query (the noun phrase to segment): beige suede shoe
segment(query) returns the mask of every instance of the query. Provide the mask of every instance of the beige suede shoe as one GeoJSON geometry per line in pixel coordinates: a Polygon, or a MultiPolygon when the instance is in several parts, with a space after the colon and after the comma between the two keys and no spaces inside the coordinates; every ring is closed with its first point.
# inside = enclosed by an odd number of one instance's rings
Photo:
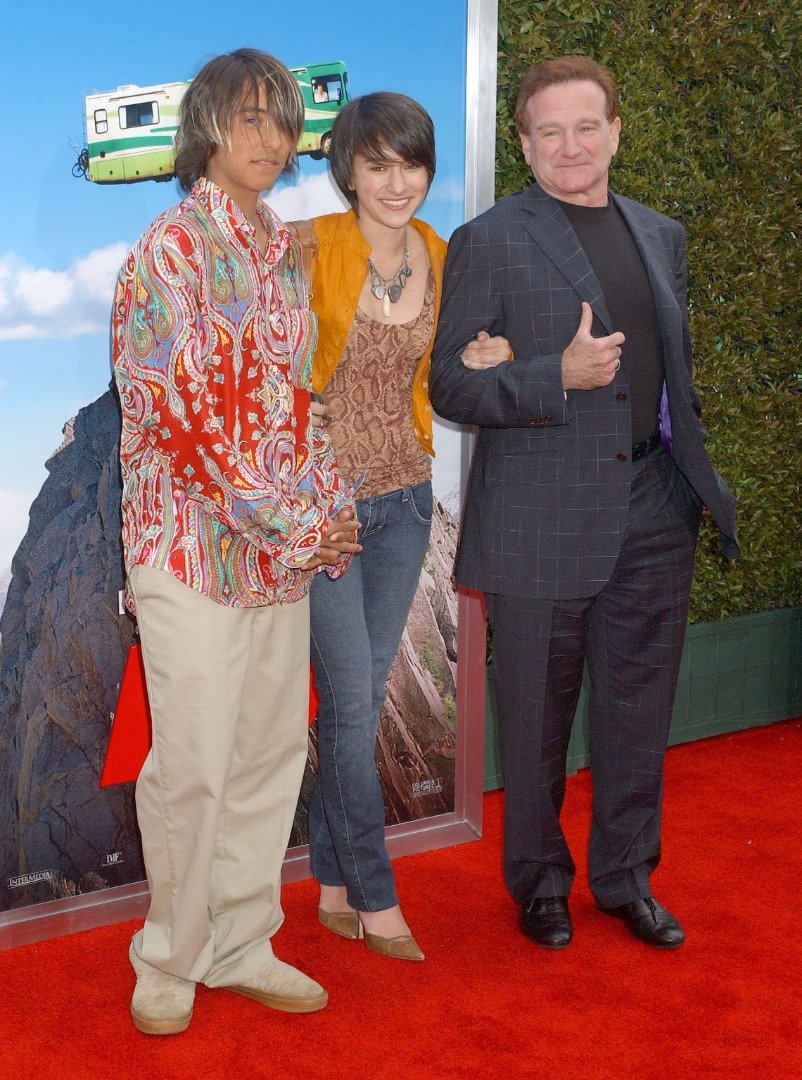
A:
{"type": "Polygon", "coordinates": [[[138,957],[132,940],[129,950],[129,959],[138,978],[131,1002],[131,1012],[134,1025],[142,1033],[157,1035],[177,1034],[186,1030],[191,1022],[196,984],[153,968],[138,957]]]}
{"type": "Polygon", "coordinates": [[[357,911],[337,912],[328,912],[318,907],[318,917],[321,924],[334,933],[349,940],[356,940],[362,937],[362,927],[357,911]]]}
{"type": "Polygon", "coordinates": [[[327,1004],[328,994],[320,985],[298,970],[272,956],[257,972],[242,984],[222,986],[221,988],[240,994],[277,1010],[294,1013],[304,1013],[318,1011],[327,1004]]]}
{"type": "Polygon", "coordinates": [[[423,961],[425,956],[411,935],[401,935],[393,937],[384,937],[365,932],[365,942],[368,949],[378,954],[390,957],[412,961],[423,961]]]}

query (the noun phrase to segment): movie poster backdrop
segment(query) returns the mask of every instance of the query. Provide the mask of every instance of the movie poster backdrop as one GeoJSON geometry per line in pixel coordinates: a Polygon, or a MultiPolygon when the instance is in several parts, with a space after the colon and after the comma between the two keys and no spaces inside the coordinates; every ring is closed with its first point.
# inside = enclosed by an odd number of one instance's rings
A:
{"type": "MultiPolygon", "coordinates": [[[[212,4],[137,4],[136,18],[108,26],[109,6],[93,0],[77,8],[30,3],[7,26],[0,85],[7,108],[2,119],[6,192],[0,261],[0,913],[141,882],[144,873],[134,813],[132,782],[101,789],[99,779],[125,661],[137,629],[118,604],[124,578],[120,546],[119,413],[110,384],[108,325],[114,279],[128,249],[152,219],[181,196],[174,178],[165,180],[164,133],[175,123],[175,93],[209,57],[246,44],[264,48],[295,68],[309,98],[299,172],[268,195],[269,204],[287,221],[346,208],[326,170],[326,139],[332,118],[347,98],[388,88],[419,99],[436,121],[438,173],[421,213],[446,239],[464,217],[466,0],[409,0],[388,20],[370,0],[354,0],[345,7],[309,0],[302,6],[242,0],[228,16],[212,4]],[[123,152],[140,138],[142,150],[134,162],[123,152]]],[[[436,502],[431,542],[382,713],[377,754],[389,826],[454,817],[458,751],[456,694],[457,598],[450,581],[459,506],[460,439],[456,432],[437,427],[434,483],[436,502]]],[[[306,842],[306,812],[317,759],[313,727],[307,768],[291,841],[296,857],[306,842]]]]}

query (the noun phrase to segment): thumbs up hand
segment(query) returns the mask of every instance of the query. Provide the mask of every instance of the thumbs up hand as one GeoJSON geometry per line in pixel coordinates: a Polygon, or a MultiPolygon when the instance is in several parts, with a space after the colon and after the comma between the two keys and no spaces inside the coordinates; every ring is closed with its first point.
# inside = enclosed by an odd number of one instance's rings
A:
{"type": "Polygon", "coordinates": [[[574,337],[562,354],[562,373],[564,390],[591,390],[610,384],[620,366],[621,348],[625,340],[624,334],[617,332],[605,337],[595,338],[591,335],[593,313],[589,304],[583,301],[579,326],[574,337]]]}

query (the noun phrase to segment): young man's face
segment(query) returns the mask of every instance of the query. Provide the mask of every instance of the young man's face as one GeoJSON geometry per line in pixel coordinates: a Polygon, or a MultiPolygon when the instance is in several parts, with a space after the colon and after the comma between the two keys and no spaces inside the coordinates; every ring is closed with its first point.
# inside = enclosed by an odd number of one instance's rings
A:
{"type": "Polygon", "coordinates": [[[606,115],[606,98],[601,86],[591,80],[578,80],[546,87],[535,93],[527,103],[528,133],[520,135],[525,159],[539,185],[552,196],[567,202],[593,206],[606,206],[609,167],[612,157],[617,152],[620,129],[620,117],[609,121],[606,115]]]}
{"type": "Polygon", "coordinates": [[[217,147],[210,155],[205,172],[206,176],[225,191],[238,205],[249,207],[254,205],[261,192],[271,188],[284,169],[292,149],[290,140],[273,118],[268,109],[264,88],[260,88],[258,101],[250,95],[244,96],[240,109],[234,116],[227,146],[217,147]]]}

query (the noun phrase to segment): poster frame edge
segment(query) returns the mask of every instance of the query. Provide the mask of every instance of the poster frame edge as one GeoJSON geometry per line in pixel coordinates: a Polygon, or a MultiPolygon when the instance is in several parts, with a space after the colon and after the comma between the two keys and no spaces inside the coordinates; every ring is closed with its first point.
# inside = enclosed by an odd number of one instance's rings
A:
{"type": "MultiPolygon", "coordinates": [[[[458,845],[481,837],[484,762],[485,686],[485,616],[480,594],[460,589],[458,606],[457,689],[457,738],[454,812],[390,826],[386,831],[387,845],[391,858],[458,845]]],[[[494,202],[498,0],[466,0],[464,221],[488,208],[494,202]]],[[[48,939],[143,917],[147,911],[149,894],[146,880],[66,898],[0,911],[0,951],[48,939]]],[[[289,848],[281,877],[285,883],[309,877],[308,847],[289,848]]],[[[461,495],[464,491],[473,436],[464,431],[461,436],[461,495]]]]}

